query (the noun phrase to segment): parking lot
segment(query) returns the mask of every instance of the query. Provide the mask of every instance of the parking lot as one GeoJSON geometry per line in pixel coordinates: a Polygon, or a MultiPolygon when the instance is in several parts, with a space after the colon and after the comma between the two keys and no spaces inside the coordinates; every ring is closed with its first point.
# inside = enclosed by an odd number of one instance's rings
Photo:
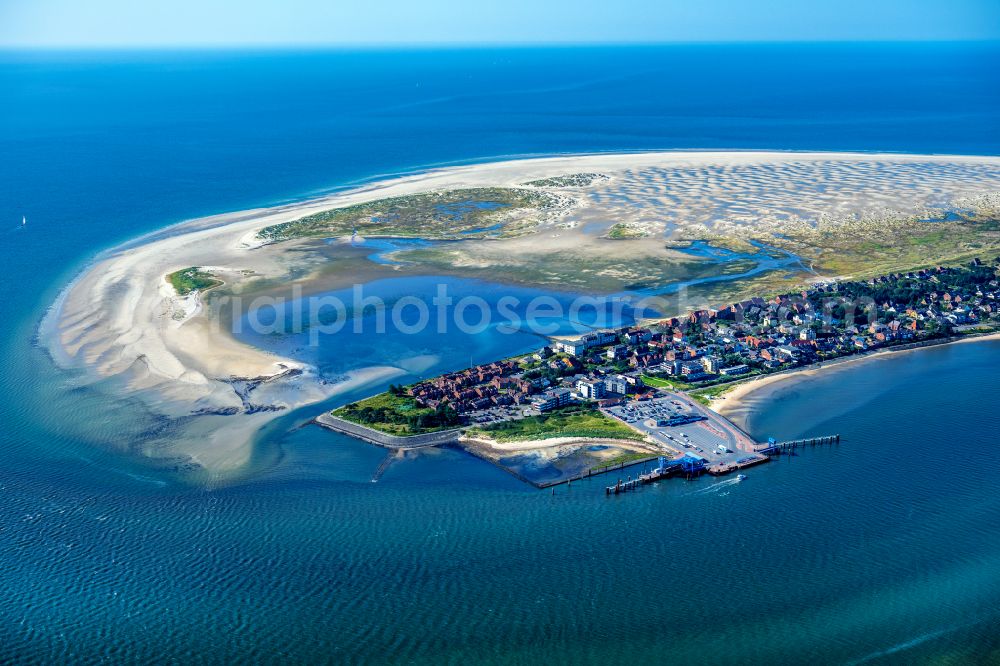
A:
{"type": "Polygon", "coordinates": [[[607,408],[605,412],[646,434],[666,449],[678,453],[684,453],[705,459],[708,464],[731,463],[746,456],[746,443],[733,426],[717,415],[713,415],[683,396],[669,394],[664,397],[607,408]],[[693,419],[685,423],[685,419],[693,419]]]}

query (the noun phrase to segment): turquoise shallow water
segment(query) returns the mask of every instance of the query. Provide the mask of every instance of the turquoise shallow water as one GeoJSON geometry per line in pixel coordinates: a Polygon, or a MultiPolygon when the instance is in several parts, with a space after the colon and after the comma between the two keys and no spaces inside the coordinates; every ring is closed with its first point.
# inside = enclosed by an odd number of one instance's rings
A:
{"type": "MultiPolygon", "coordinates": [[[[378,484],[368,482],[383,452],[300,423],[310,414],[285,415],[263,432],[248,479],[225,487],[193,488],[146,466],[132,452],[171,432],[172,424],[67,381],[33,342],[36,323],[68,278],[100,249],[187,217],[266,204],[391,172],[514,154],[691,147],[1000,152],[996,46],[938,47],[750,47],[297,54],[1,54],[0,86],[9,96],[0,110],[0,216],[1,310],[5,314],[0,366],[0,662],[262,660],[460,663],[664,661],[711,663],[902,662],[995,655],[1000,586],[1000,508],[996,494],[999,345],[985,343],[930,350],[845,370],[778,396],[774,408],[750,421],[754,433],[784,437],[840,431],[845,443],[754,469],[745,483],[667,483],[608,501],[594,482],[549,496],[454,450],[429,452],[392,466],[378,484]]],[[[442,345],[444,363],[464,360],[460,346],[442,345]]]]}

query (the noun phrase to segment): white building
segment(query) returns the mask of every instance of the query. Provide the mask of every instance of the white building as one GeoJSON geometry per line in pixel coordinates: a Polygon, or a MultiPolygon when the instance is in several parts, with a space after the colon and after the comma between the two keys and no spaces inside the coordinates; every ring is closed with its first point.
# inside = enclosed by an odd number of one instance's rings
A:
{"type": "Polygon", "coordinates": [[[630,383],[627,378],[621,375],[610,376],[604,378],[604,388],[606,392],[624,395],[629,392],[630,383]]]}
{"type": "Polygon", "coordinates": [[[563,341],[558,343],[558,348],[567,353],[572,355],[577,356],[585,352],[589,348],[615,342],[617,337],[613,332],[607,331],[600,331],[588,333],[575,340],[571,340],[563,341]]]}
{"type": "Polygon", "coordinates": [[[605,393],[605,383],[598,381],[578,381],[576,384],[577,392],[584,398],[594,400],[604,397],[605,393]]]}
{"type": "Polygon", "coordinates": [[[703,357],[701,360],[704,371],[710,374],[716,374],[720,367],[720,360],[714,356],[709,355],[703,357]]]}

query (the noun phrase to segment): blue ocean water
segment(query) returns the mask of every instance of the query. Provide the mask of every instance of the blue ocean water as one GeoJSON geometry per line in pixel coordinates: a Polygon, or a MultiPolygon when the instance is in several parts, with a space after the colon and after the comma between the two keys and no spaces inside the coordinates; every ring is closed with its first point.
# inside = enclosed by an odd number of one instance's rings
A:
{"type": "Polygon", "coordinates": [[[788,394],[749,424],[756,434],[784,437],[839,431],[845,444],[755,469],[746,483],[668,483],[612,502],[586,484],[549,496],[453,450],[435,451],[393,465],[377,485],[368,481],[384,452],[301,424],[307,413],[277,419],[261,437],[254,476],[226,487],[191,488],[132,454],[166,426],[134,406],[111,403],[98,392],[73,388],[33,343],[37,321],[65,283],[95,252],[185,218],[289,200],[394,173],[516,155],[685,148],[761,148],[1000,154],[1000,49],[996,44],[938,45],[718,46],[437,51],[101,53],[0,53],[0,236],[0,301],[6,318],[0,360],[0,661],[264,660],[276,654],[293,661],[528,662],[662,661],[767,663],[964,660],[997,655],[996,608],[1000,607],[1000,509],[995,494],[999,345],[983,343],[927,351],[845,371],[788,394]]]}
{"type": "Polygon", "coordinates": [[[283,356],[307,362],[324,376],[333,377],[361,368],[383,365],[396,367],[401,359],[427,357],[418,374],[397,380],[407,382],[532,351],[550,343],[549,336],[577,336],[593,330],[631,325],[644,316],[654,316],[657,312],[645,307],[639,315],[623,296],[593,297],[590,302],[573,303],[579,294],[439,276],[421,276],[373,280],[362,285],[326,292],[316,299],[331,299],[343,306],[343,313],[332,312],[332,307],[319,307],[311,296],[248,309],[234,329],[238,339],[283,356]],[[410,299],[410,305],[391,312],[402,298],[410,299]],[[363,305],[371,297],[379,305],[363,305]],[[537,299],[546,299],[536,311],[531,306],[540,304],[537,299]]]}

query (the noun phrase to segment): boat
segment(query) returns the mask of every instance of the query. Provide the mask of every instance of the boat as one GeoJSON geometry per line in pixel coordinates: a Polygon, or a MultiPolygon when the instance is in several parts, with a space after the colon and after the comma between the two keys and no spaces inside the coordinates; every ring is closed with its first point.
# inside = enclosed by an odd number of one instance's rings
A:
{"type": "Polygon", "coordinates": [[[24,216],[22,216],[22,227],[26,226],[26,217],[24,216]]]}
{"type": "Polygon", "coordinates": [[[747,477],[746,475],[742,474],[738,474],[736,478],[737,478],[737,481],[742,481],[746,479],[747,477]]]}

